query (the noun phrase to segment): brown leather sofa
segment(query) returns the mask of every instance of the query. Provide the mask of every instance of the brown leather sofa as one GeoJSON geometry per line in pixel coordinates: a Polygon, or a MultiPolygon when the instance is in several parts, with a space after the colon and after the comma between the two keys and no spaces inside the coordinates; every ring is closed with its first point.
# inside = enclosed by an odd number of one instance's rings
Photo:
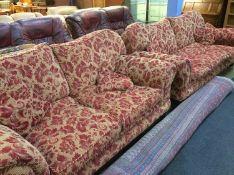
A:
{"type": "Polygon", "coordinates": [[[74,39],[97,30],[105,29],[109,29],[110,28],[109,24],[107,20],[107,17],[104,11],[101,10],[96,8],[89,8],[91,9],[82,10],[69,16],[65,19],[69,30],[72,35],[73,39],[74,39]]]}
{"type": "Polygon", "coordinates": [[[0,40],[1,40],[0,44],[0,48],[2,48],[19,45],[23,44],[27,44],[31,43],[36,44],[45,42],[49,44],[58,43],[63,43],[68,41],[72,39],[71,38],[69,34],[66,30],[60,18],[46,17],[39,17],[33,19],[19,20],[10,24],[5,23],[1,23],[0,26],[0,40]]]}
{"type": "Polygon", "coordinates": [[[111,29],[118,32],[119,34],[123,33],[123,32],[128,25],[134,22],[133,18],[128,8],[129,7],[123,6],[109,6],[111,7],[106,7],[102,9],[106,13],[109,24],[111,29]]]}
{"type": "Polygon", "coordinates": [[[49,44],[59,43],[63,43],[68,41],[72,38],[70,38],[68,33],[64,27],[60,18],[44,17],[40,18],[39,18],[24,20],[20,20],[16,22],[12,25],[12,31],[13,33],[17,33],[17,35],[15,35],[15,42],[17,45],[21,44],[25,44],[32,43],[37,44],[45,42],[49,44]]]}
{"type": "Polygon", "coordinates": [[[12,39],[11,25],[7,23],[0,23],[0,42],[1,40],[0,44],[0,48],[2,48],[14,45],[12,42],[11,37],[12,39]]]}
{"type": "Polygon", "coordinates": [[[84,35],[97,30],[106,29],[110,29],[115,31],[121,34],[124,30],[126,26],[134,22],[133,18],[128,8],[124,6],[114,6],[110,7],[103,8],[97,9],[99,8],[86,9],[75,13],[69,16],[65,19],[69,29],[72,35],[73,39],[77,38],[84,35]]]}

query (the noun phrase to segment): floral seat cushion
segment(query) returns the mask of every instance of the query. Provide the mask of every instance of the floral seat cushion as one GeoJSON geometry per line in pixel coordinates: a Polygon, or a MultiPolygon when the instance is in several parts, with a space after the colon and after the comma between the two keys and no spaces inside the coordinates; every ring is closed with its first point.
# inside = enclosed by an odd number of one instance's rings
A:
{"type": "Polygon", "coordinates": [[[153,107],[161,101],[163,97],[161,90],[154,88],[135,86],[129,90],[123,91],[110,91],[99,93],[96,91],[96,87],[90,87],[83,90],[76,98],[77,101],[83,105],[102,110],[105,112],[110,113],[123,128],[127,129],[133,126],[145,116],[149,115],[153,111],[153,107]]]}
{"type": "Polygon", "coordinates": [[[113,121],[113,117],[105,113],[90,108],[84,107],[75,102],[75,100],[70,97],[66,97],[54,103],[48,115],[43,120],[26,138],[29,141],[43,154],[46,159],[53,174],[76,174],[88,161],[93,159],[99,155],[109,144],[119,137],[120,127],[117,123],[113,121]]]}

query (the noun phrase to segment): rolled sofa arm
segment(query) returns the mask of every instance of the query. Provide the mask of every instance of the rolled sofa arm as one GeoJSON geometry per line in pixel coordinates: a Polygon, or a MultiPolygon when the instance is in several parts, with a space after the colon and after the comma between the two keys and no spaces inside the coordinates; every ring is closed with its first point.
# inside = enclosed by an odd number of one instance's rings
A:
{"type": "Polygon", "coordinates": [[[49,169],[49,167],[46,161],[39,151],[32,145],[26,140],[18,134],[6,126],[0,125],[0,174],[9,175],[7,174],[16,175],[20,174],[25,175],[34,175],[32,174],[39,175],[48,175],[50,174],[49,169]]]}
{"type": "Polygon", "coordinates": [[[215,40],[215,44],[222,45],[234,46],[234,28],[215,28],[216,37],[215,40]]]}
{"type": "Polygon", "coordinates": [[[131,55],[133,55],[139,57],[145,57],[153,59],[159,59],[159,60],[168,62],[173,63],[176,67],[176,73],[175,78],[172,85],[174,90],[176,89],[177,90],[182,89],[188,86],[191,80],[191,64],[189,60],[180,56],[157,53],[143,52],[145,51],[141,52],[136,52],[131,55]]]}
{"type": "Polygon", "coordinates": [[[166,99],[170,98],[170,95],[171,85],[175,76],[176,70],[176,69],[175,65],[168,62],[162,61],[157,59],[153,59],[145,57],[139,57],[128,55],[123,55],[119,57],[118,65],[117,63],[116,71],[122,74],[129,76],[134,83],[135,84],[141,86],[147,86],[149,87],[163,89],[164,93],[164,99],[166,99]]]}

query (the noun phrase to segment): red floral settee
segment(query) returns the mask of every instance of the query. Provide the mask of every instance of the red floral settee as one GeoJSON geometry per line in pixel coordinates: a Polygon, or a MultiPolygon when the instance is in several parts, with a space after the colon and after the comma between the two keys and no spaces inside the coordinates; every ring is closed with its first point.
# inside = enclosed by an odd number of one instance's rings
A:
{"type": "Polygon", "coordinates": [[[127,53],[137,56],[144,56],[153,59],[157,59],[174,63],[177,68],[177,73],[172,86],[172,97],[175,99],[180,101],[185,99],[209,80],[229,66],[234,62],[234,47],[233,49],[234,44],[233,39],[234,33],[234,29],[219,29],[214,27],[210,24],[205,24],[203,17],[198,12],[192,11],[180,16],[167,18],[166,18],[156,23],[147,24],[135,23],[128,26],[122,36],[123,39],[127,48],[127,53]]]}
{"type": "Polygon", "coordinates": [[[120,56],[127,51],[118,33],[108,30],[94,32],[71,42],[53,45],[40,44],[31,48],[2,56],[0,62],[0,164],[0,174],[73,174],[91,174],[102,166],[138,135],[170,108],[170,88],[176,73],[176,66],[168,62],[145,57],[127,56],[120,56]]]}

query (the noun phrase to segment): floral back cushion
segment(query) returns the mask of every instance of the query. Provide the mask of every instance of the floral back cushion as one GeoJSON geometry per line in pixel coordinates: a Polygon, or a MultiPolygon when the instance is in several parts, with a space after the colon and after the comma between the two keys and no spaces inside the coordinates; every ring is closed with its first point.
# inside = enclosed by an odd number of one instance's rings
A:
{"type": "Polygon", "coordinates": [[[150,44],[148,48],[147,47],[147,51],[152,52],[156,52],[168,54],[171,54],[177,51],[178,50],[175,35],[172,29],[168,20],[166,19],[161,20],[161,21],[147,25],[150,32],[150,44]]]}
{"type": "Polygon", "coordinates": [[[101,92],[110,91],[124,91],[128,89],[133,88],[134,85],[130,78],[122,74],[117,73],[112,71],[106,70],[102,70],[101,72],[100,70],[97,80],[97,91],[101,93],[101,92]]]}
{"type": "Polygon", "coordinates": [[[205,23],[204,19],[201,14],[197,11],[189,11],[185,13],[184,16],[187,17],[193,21],[194,25],[195,28],[193,29],[200,28],[205,28],[205,23]]]}
{"type": "Polygon", "coordinates": [[[0,58],[0,69],[3,68],[8,70],[9,75],[16,76],[28,86],[29,88],[34,90],[38,95],[42,97],[43,100],[51,101],[55,101],[69,95],[69,88],[67,82],[61,69],[55,58],[51,48],[45,44],[40,44],[32,48],[19,51],[10,54],[6,54],[0,58]]]}
{"type": "Polygon", "coordinates": [[[178,48],[180,49],[186,46],[195,42],[194,35],[194,24],[192,20],[191,19],[184,16],[180,16],[178,17],[174,17],[168,18],[175,34],[175,36],[178,48]]]}
{"type": "Polygon", "coordinates": [[[101,30],[93,32],[77,39],[73,41],[61,44],[51,45],[57,58],[69,84],[71,90],[71,94],[75,96],[79,94],[80,90],[89,86],[95,85],[97,80],[98,72],[102,67],[113,71],[115,68],[116,62],[118,59],[119,55],[126,53],[126,49],[124,44],[120,36],[115,32],[107,29],[105,30],[101,30]]]}
{"type": "Polygon", "coordinates": [[[0,83],[1,83],[0,90],[0,123],[7,126],[22,135],[27,135],[32,127],[38,124],[50,107],[50,103],[41,99],[38,95],[23,82],[15,75],[10,74],[5,70],[1,68],[0,83]]]}
{"type": "Polygon", "coordinates": [[[127,26],[125,30],[122,34],[121,36],[126,46],[127,52],[128,54],[132,53],[136,51],[145,51],[150,42],[149,37],[149,31],[146,24],[137,22],[132,24],[131,24],[127,26]]]}
{"type": "Polygon", "coordinates": [[[196,29],[196,33],[195,31],[194,35],[196,42],[206,45],[209,45],[215,43],[215,41],[219,36],[218,37],[219,32],[216,32],[216,30],[213,25],[212,25],[208,23],[207,23],[204,28],[202,28],[196,29]]]}

